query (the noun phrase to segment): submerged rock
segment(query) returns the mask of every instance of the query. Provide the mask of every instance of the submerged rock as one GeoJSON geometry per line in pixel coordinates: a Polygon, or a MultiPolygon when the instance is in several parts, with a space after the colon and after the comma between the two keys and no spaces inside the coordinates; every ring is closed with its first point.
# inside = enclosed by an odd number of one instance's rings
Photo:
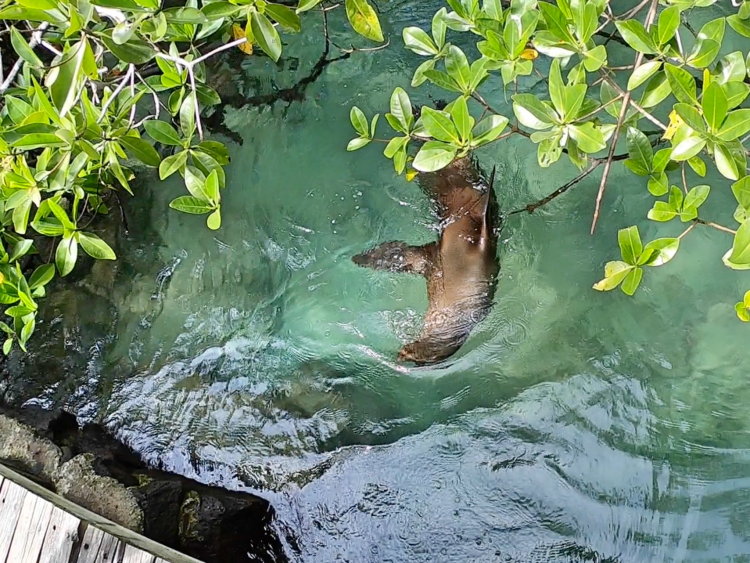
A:
{"type": "Polygon", "coordinates": [[[62,451],[52,442],[38,435],[31,427],[0,414],[0,459],[5,461],[9,465],[31,476],[47,482],[51,482],[62,461],[62,451]]]}
{"type": "Polygon", "coordinates": [[[98,461],[93,453],[80,454],[61,466],[57,474],[54,483],[57,493],[73,502],[121,525],[137,533],[144,533],[144,512],[132,492],[112,477],[98,475],[93,466],[98,461]]]}

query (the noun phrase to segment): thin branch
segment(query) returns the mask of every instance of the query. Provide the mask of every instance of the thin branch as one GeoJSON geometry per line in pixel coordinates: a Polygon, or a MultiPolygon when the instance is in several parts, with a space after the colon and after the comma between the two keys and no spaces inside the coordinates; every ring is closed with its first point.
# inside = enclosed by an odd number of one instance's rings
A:
{"type": "Polygon", "coordinates": [[[132,77],[135,71],[135,67],[134,64],[130,64],[126,73],[112,94],[103,105],[99,118],[97,119],[97,123],[100,123],[104,118],[107,110],[117,97],[128,84],[132,77]]]}
{"type": "Polygon", "coordinates": [[[696,227],[698,223],[699,222],[695,221],[682,233],[676,238],[681,239],[684,237],[696,227]]]}
{"type": "Polygon", "coordinates": [[[605,161],[601,159],[592,160],[592,164],[575,178],[562,186],[547,196],[535,202],[529,204],[523,207],[513,211],[508,214],[509,216],[524,212],[531,214],[537,209],[549,203],[553,200],[567,191],[572,187],[589,175],[605,161]]]}
{"type": "Polygon", "coordinates": [[[703,220],[698,218],[693,221],[713,228],[721,231],[736,235],[737,231],[727,227],[718,224],[713,222],[703,220]]]}
{"type": "MultiPolygon", "coordinates": [[[[0,85],[0,95],[4,94],[7,89],[8,89],[22,67],[24,60],[19,57],[5,79],[0,85]]],[[[43,22],[32,34],[29,46],[32,49],[38,45],[42,40],[42,36],[44,32],[49,26],[49,22],[43,22]]]]}
{"type": "MultiPolygon", "coordinates": [[[[595,231],[600,212],[601,204],[606,186],[607,180],[611,169],[612,161],[621,129],[627,114],[628,107],[632,93],[629,91],[624,95],[622,106],[610,148],[608,158],[606,162],[596,199],[594,214],[590,231],[592,235],[595,231]]],[[[651,0],[651,5],[645,23],[645,27],[648,32],[656,14],[656,10],[658,5],[658,0],[651,0]]],[[[634,63],[634,73],[640,66],[643,59],[643,53],[639,52],[634,63]]]]}

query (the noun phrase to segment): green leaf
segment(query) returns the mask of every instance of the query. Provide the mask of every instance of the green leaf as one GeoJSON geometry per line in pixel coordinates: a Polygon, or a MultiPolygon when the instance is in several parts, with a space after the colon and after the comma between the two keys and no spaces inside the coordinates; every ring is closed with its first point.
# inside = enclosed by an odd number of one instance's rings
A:
{"type": "Polygon", "coordinates": [[[322,0],[300,0],[299,4],[296,10],[298,14],[309,10],[313,8],[322,2],[322,0]]]}
{"type": "Polygon", "coordinates": [[[745,37],[750,38],[750,23],[741,19],[737,14],[727,16],[727,21],[734,31],[741,35],[745,37]]]}
{"type": "Polygon", "coordinates": [[[750,269],[750,220],[746,220],[738,229],[734,239],[732,248],[723,258],[724,264],[733,269],[740,270],[745,270],[750,269]]]}
{"type": "Polygon", "coordinates": [[[750,176],[745,176],[733,184],[731,188],[734,195],[740,206],[746,209],[750,210],[750,176]]]}
{"type": "Polygon", "coordinates": [[[706,140],[697,136],[692,136],[685,139],[675,146],[672,151],[671,159],[678,162],[687,160],[697,155],[706,145],[706,140]]]}
{"type": "Polygon", "coordinates": [[[215,161],[221,165],[226,165],[230,163],[230,158],[228,150],[226,146],[220,142],[207,140],[209,141],[201,141],[195,148],[200,151],[212,157],[215,161]]]}
{"type": "Polygon", "coordinates": [[[123,45],[118,45],[111,36],[105,33],[100,36],[100,38],[107,48],[121,61],[138,65],[142,65],[153,59],[156,55],[156,51],[146,42],[140,39],[133,38],[123,45]]]}
{"type": "Polygon", "coordinates": [[[368,145],[371,141],[370,139],[362,137],[358,137],[349,141],[347,145],[347,151],[352,152],[364,147],[364,146],[368,145]]]}
{"type": "Polygon", "coordinates": [[[653,149],[646,135],[634,127],[628,127],[626,137],[628,150],[630,157],[638,163],[650,173],[653,169],[653,149]]]}
{"type": "MultiPolygon", "coordinates": [[[[407,134],[409,131],[413,122],[413,116],[411,103],[408,95],[402,88],[398,87],[393,91],[390,101],[390,112],[401,126],[400,132],[407,134]]],[[[367,126],[365,123],[365,132],[367,126]]]]}
{"type": "Polygon", "coordinates": [[[600,291],[609,291],[615,289],[629,274],[633,270],[633,266],[621,261],[611,261],[606,264],[605,269],[605,278],[593,285],[593,289],[600,291]]]}
{"type": "Polygon", "coordinates": [[[660,46],[666,45],[675,35],[681,23],[680,7],[676,6],[670,6],[662,11],[658,20],[658,41],[660,46]]]}
{"type": "Polygon", "coordinates": [[[426,56],[435,55],[438,53],[438,49],[430,36],[424,31],[417,27],[408,27],[403,29],[403,39],[406,47],[418,55],[426,56]]]}
{"type": "Polygon", "coordinates": [[[643,265],[657,267],[667,263],[673,259],[679,249],[680,238],[660,238],[647,243],[644,248],[639,265],[643,265]]]}
{"type": "Polygon", "coordinates": [[[703,26],[698,34],[696,42],[691,53],[687,58],[686,63],[695,68],[704,68],[711,64],[720,51],[725,29],[725,19],[721,17],[708,22],[703,26]]]}
{"type": "Polygon", "coordinates": [[[728,148],[722,144],[716,144],[714,148],[714,158],[718,171],[725,177],[731,180],[738,180],[739,176],[737,165],[728,148]]]}
{"type": "Polygon", "coordinates": [[[206,185],[206,179],[198,169],[188,165],[185,170],[185,184],[190,194],[196,198],[206,201],[212,201],[208,193],[206,185]]]}
{"type": "Polygon", "coordinates": [[[638,259],[643,251],[643,247],[637,226],[632,226],[618,231],[618,240],[623,260],[630,265],[636,265],[638,259]]]}
{"type": "Polygon", "coordinates": [[[217,209],[208,216],[207,221],[207,225],[209,229],[214,230],[218,230],[221,226],[221,213],[220,209],[217,209]]]}
{"type": "Polygon", "coordinates": [[[399,136],[391,139],[384,150],[384,156],[387,158],[392,159],[401,148],[409,141],[409,137],[403,136],[399,136]]]}
{"type": "Polygon", "coordinates": [[[591,154],[601,151],[606,147],[601,129],[595,127],[592,122],[587,122],[579,125],[570,125],[569,128],[570,135],[576,142],[581,150],[586,153],[591,154]]]}
{"type": "Polygon", "coordinates": [[[554,59],[551,64],[549,78],[549,91],[551,100],[559,115],[564,119],[566,115],[565,108],[565,99],[566,95],[565,90],[565,86],[562,79],[560,67],[560,59],[554,59]]]}
{"type": "Polygon", "coordinates": [[[454,79],[444,72],[433,69],[424,71],[424,76],[436,85],[446,90],[460,93],[464,92],[461,87],[454,79]]]}
{"type": "Polygon", "coordinates": [[[705,163],[700,157],[696,156],[691,158],[687,161],[691,168],[697,175],[701,177],[705,177],[707,171],[705,163]]]}
{"type": "Polygon", "coordinates": [[[182,145],[182,141],[176,130],[169,124],[163,121],[157,120],[149,120],[144,123],[144,127],[147,133],[156,141],[165,145],[174,146],[178,146],[182,145]]]}
{"type": "MultiPolygon", "coordinates": [[[[656,106],[669,96],[671,89],[668,79],[665,73],[659,72],[652,77],[647,83],[640,102],[641,106],[647,109],[656,106]]],[[[612,110],[616,109],[611,106],[606,109],[612,108],[612,110]]],[[[602,84],[603,89],[606,82],[602,84]]],[[[614,107],[619,104],[613,104],[614,107]]]]}
{"type": "Polygon", "coordinates": [[[54,266],[51,264],[45,264],[38,267],[31,276],[29,280],[29,286],[31,290],[33,290],[46,285],[54,278],[54,266]]]}
{"type": "Polygon", "coordinates": [[[466,90],[471,80],[471,69],[465,54],[458,47],[451,45],[445,60],[446,68],[449,76],[460,86],[462,90],[466,90]]]}
{"type": "Polygon", "coordinates": [[[459,97],[454,103],[450,112],[453,120],[462,142],[468,142],[471,138],[471,134],[474,124],[474,120],[469,112],[466,100],[464,97],[459,97]]]}
{"type": "MultiPolygon", "coordinates": [[[[281,40],[276,29],[266,16],[256,11],[253,11],[250,18],[251,28],[254,38],[266,54],[276,63],[280,57],[282,50],[281,40]]],[[[348,7],[349,1],[346,2],[348,7]]]]}
{"type": "Polygon", "coordinates": [[[6,339],[3,345],[3,352],[6,356],[10,353],[13,343],[13,339],[11,338],[7,338],[9,339],[6,339]]]}
{"type": "Polygon", "coordinates": [[[17,31],[15,27],[11,26],[10,30],[11,32],[11,43],[14,49],[19,56],[20,57],[29,64],[34,67],[39,68],[44,66],[41,60],[37,56],[26,41],[24,37],[17,31]]]}
{"type": "Polygon", "coordinates": [[[702,106],[704,115],[709,125],[713,131],[718,130],[726,117],[728,109],[728,103],[727,98],[720,84],[716,82],[711,82],[703,92],[702,106]]]}
{"type": "Polygon", "coordinates": [[[187,138],[191,138],[195,130],[196,122],[196,101],[194,92],[190,92],[184,99],[180,107],[179,113],[180,127],[183,135],[187,138]]]}
{"type": "Polygon", "coordinates": [[[61,24],[64,20],[58,19],[54,12],[48,12],[37,9],[32,9],[17,5],[13,5],[0,10],[0,20],[25,20],[39,22],[45,22],[61,24]]]}
{"type": "Polygon", "coordinates": [[[513,107],[514,113],[521,124],[527,127],[538,130],[542,130],[550,128],[556,119],[552,111],[532,94],[519,94],[512,96],[514,102],[513,107]]]}
{"type": "Polygon", "coordinates": [[[625,41],[635,50],[645,54],[657,54],[657,49],[650,35],[646,30],[642,23],[637,20],[631,19],[624,21],[616,21],[615,25],[625,41]]]}
{"type": "MultiPolygon", "coordinates": [[[[430,59],[420,64],[416,70],[413,76],[411,85],[414,89],[424,83],[427,79],[426,72],[434,69],[436,62],[434,59],[430,59]]],[[[459,92],[460,90],[456,84],[456,88],[459,92]]]]}
{"type": "Polygon", "coordinates": [[[379,20],[375,11],[365,0],[346,0],[345,4],[347,17],[354,30],[361,35],[374,41],[381,42],[384,40],[379,20]]]}
{"type": "Polygon", "coordinates": [[[429,134],[434,138],[440,141],[459,143],[460,139],[457,131],[454,125],[450,119],[444,112],[438,111],[428,107],[423,107],[421,114],[422,123],[429,134]]]}
{"type": "Polygon", "coordinates": [[[300,32],[301,28],[301,22],[299,17],[295,11],[284,5],[267,3],[265,7],[265,13],[278,23],[285,29],[294,32],[300,32]]]}
{"type": "Polygon", "coordinates": [[[706,126],[702,115],[692,106],[682,103],[678,103],[673,107],[677,113],[689,127],[701,133],[706,133],[706,126]]]}
{"type": "Polygon", "coordinates": [[[52,100],[59,111],[60,116],[65,116],[75,103],[80,93],[79,85],[83,78],[82,67],[86,49],[87,42],[85,38],[78,42],[72,47],[58,67],[54,81],[49,88],[52,100]]]}
{"type": "Polygon", "coordinates": [[[472,137],[471,147],[478,147],[491,142],[498,138],[509,123],[508,117],[493,114],[479,122],[474,128],[472,132],[472,137]]]}
{"type": "Polygon", "coordinates": [[[368,137],[368,122],[366,117],[362,111],[356,106],[353,106],[350,111],[350,120],[352,125],[357,133],[358,133],[363,137],[368,137]]]}
{"type": "Polygon", "coordinates": [[[717,64],[714,76],[717,81],[724,85],[730,82],[739,81],[743,81],[746,75],[747,71],[744,55],[741,51],[734,51],[722,57],[717,64]]]}
{"type": "Polygon", "coordinates": [[[77,260],[78,250],[78,242],[72,235],[62,238],[57,247],[55,261],[58,271],[62,277],[67,276],[73,269],[77,260]]]}
{"type": "Polygon", "coordinates": [[[723,141],[732,141],[741,137],[750,131],[750,109],[741,109],[730,112],[727,116],[725,121],[717,133],[717,137],[723,141]]]}
{"type": "Polygon", "coordinates": [[[583,53],[583,65],[588,72],[596,72],[607,63],[607,53],[605,45],[598,45],[592,49],[588,50],[583,53]]]}
{"type": "Polygon", "coordinates": [[[148,166],[157,167],[161,164],[161,158],[158,153],[151,144],[144,140],[136,137],[129,136],[119,137],[118,141],[130,154],[148,166]]]}
{"type": "Polygon", "coordinates": [[[457,150],[455,146],[437,141],[429,141],[422,146],[416,156],[412,164],[415,169],[421,172],[433,172],[443,168],[452,162],[456,154],[457,150]]]}
{"type": "Polygon", "coordinates": [[[99,237],[91,233],[78,232],[77,235],[81,248],[90,256],[98,260],[115,260],[116,256],[114,252],[108,244],[99,237]]]}
{"type": "Polygon", "coordinates": [[[641,282],[643,274],[643,270],[639,267],[634,267],[628,274],[623,281],[620,287],[623,292],[631,297],[634,294],[641,282]]]}
{"type": "Polygon", "coordinates": [[[629,79],[627,85],[627,90],[633,90],[637,88],[662,68],[662,61],[655,60],[653,61],[649,61],[643,64],[633,71],[629,79]]]}
{"type": "Polygon", "coordinates": [[[228,2],[220,1],[209,3],[200,8],[204,16],[210,21],[216,20],[224,18],[229,18],[235,15],[241,8],[228,2]]]}
{"type": "MultiPolygon", "coordinates": [[[[741,321],[746,322],[750,322],[750,312],[746,306],[742,302],[738,302],[735,306],[735,310],[738,317],[741,321]]],[[[13,341],[9,339],[6,344],[13,341]]]]}
{"type": "Polygon", "coordinates": [[[161,180],[163,180],[170,176],[175,172],[181,169],[186,164],[188,155],[188,151],[181,151],[164,159],[159,166],[159,175],[161,180]]]}
{"type": "Polygon", "coordinates": [[[667,175],[663,172],[659,172],[651,175],[648,181],[648,189],[650,193],[656,197],[664,196],[668,191],[668,179],[667,175]]]}
{"type": "Polygon", "coordinates": [[[555,5],[545,2],[540,2],[538,6],[551,33],[559,39],[565,42],[576,45],[577,41],[569,31],[567,19],[561,10],[555,5]]]}
{"type": "Polygon", "coordinates": [[[71,221],[66,212],[57,202],[52,199],[48,199],[44,201],[46,201],[50,209],[56,218],[58,219],[65,229],[72,230],[76,230],[76,225],[71,221]]]}
{"type": "Polygon", "coordinates": [[[665,71],[670,88],[678,101],[690,105],[698,105],[696,94],[696,85],[695,80],[689,72],[666,62],[665,67],[665,71]]]}
{"type": "Polygon", "coordinates": [[[683,208],[699,208],[706,200],[710,192],[710,186],[706,185],[699,185],[692,188],[685,197],[683,208]]]}
{"type": "Polygon", "coordinates": [[[169,206],[174,209],[189,214],[204,214],[213,210],[214,206],[209,202],[205,200],[190,196],[180,196],[172,201],[169,206]]]}
{"type": "Polygon", "coordinates": [[[447,15],[447,10],[443,7],[434,14],[431,24],[432,35],[436,45],[441,50],[445,44],[445,39],[447,27],[444,17],[447,15]]]}

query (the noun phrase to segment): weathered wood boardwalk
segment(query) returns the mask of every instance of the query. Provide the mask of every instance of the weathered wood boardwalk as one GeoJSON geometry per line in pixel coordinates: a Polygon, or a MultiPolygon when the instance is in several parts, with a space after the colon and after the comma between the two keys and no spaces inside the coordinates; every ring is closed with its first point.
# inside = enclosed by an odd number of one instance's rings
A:
{"type": "Polygon", "coordinates": [[[149,540],[68,501],[0,464],[0,563],[202,563],[197,560],[149,540]]]}

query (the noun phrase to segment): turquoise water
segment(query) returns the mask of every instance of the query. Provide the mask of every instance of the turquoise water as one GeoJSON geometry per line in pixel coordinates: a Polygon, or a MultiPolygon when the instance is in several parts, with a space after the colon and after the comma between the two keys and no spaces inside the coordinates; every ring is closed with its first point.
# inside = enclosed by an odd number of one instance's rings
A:
{"type": "MultiPolygon", "coordinates": [[[[407,86],[418,59],[401,49],[400,29],[415,22],[426,27],[432,11],[416,0],[384,2],[382,18],[394,47],[332,63],[299,104],[227,111],[226,124],[244,140],[231,146],[222,230],[210,233],[201,219],[169,211],[168,202],[182,192],[181,182],[149,180],[126,210],[131,234],[104,233],[118,244],[119,263],[97,265],[93,273],[59,289],[48,301],[30,358],[13,357],[6,392],[13,400],[65,405],[84,418],[102,421],[148,459],[201,481],[257,492],[273,501],[282,532],[297,539],[293,559],[306,562],[748,561],[750,556],[750,399],[746,368],[748,329],[737,321],[732,306],[750,285],[747,277],[723,268],[720,257],[731,244],[730,235],[698,227],[684,241],[678,257],[665,267],[649,270],[635,298],[592,291],[606,261],[617,257],[616,230],[637,223],[645,240],[679,232],[679,225],[654,224],[644,218],[653,200],[645,186],[619,166],[613,170],[596,236],[588,234],[599,177],[596,173],[549,206],[511,219],[504,230],[496,307],[447,367],[412,369],[393,363],[399,347],[418,333],[427,303],[423,279],[356,268],[350,257],[386,239],[420,244],[435,238],[435,220],[419,187],[396,177],[376,146],[350,155],[343,150],[351,135],[348,108],[356,103],[369,115],[384,109],[394,86],[407,86]]],[[[568,163],[540,171],[530,144],[513,138],[481,152],[482,167],[498,166],[496,189],[502,209],[511,211],[543,196],[578,174],[568,163]]],[[[291,38],[285,52],[300,59],[297,72],[273,75],[279,87],[307,72],[323,49],[319,32],[291,38]]],[[[706,218],[731,225],[731,195],[720,180],[705,208],[706,218]]],[[[239,83],[273,70],[254,58],[231,70],[239,83]]],[[[510,111],[498,80],[483,88],[493,106],[510,111]]],[[[343,23],[334,17],[334,32],[346,44],[343,23]]],[[[412,96],[415,102],[426,102],[427,87],[412,96]]]]}

